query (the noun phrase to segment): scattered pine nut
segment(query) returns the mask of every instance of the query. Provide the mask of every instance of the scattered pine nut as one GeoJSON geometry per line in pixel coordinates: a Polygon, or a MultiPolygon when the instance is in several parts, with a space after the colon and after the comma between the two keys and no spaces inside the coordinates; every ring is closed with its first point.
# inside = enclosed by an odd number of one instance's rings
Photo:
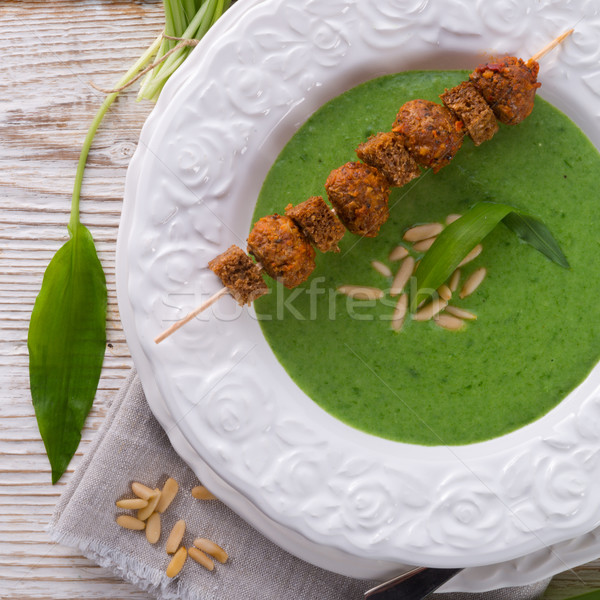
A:
{"type": "Polygon", "coordinates": [[[375,260],[371,262],[372,267],[382,275],[385,277],[391,277],[392,273],[390,268],[386,265],[379,261],[375,260]]]}
{"type": "Polygon", "coordinates": [[[199,485],[201,486],[195,486],[191,491],[192,496],[197,499],[204,500],[215,500],[217,499],[205,486],[199,485]]]}
{"type": "Polygon", "coordinates": [[[169,578],[172,578],[178,575],[182,569],[186,561],[187,557],[187,551],[185,547],[180,547],[171,560],[166,570],[166,573],[169,578]]]}
{"type": "Polygon", "coordinates": [[[441,313],[435,320],[436,324],[444,329],[452,331],[457,331],[465,326],[465,322],[461,319],[456,317],[449,314],[441,313]]]}
{"type": "Polygon", "coordinates": [[[173,554],[177,551],[180,546],[182,540],[186,529],[186,524],[184,520],[178,520],[173,527],[168,537],[166,544],[166,552],[169,554],[173,554]]]}
{"type": "Polygon", "coordinates": [[[415,243],[413,247],[416,252],[424,252],[428,251],[436,240],[438,236],[434,236],[415,243]]]}
{"type": "Polygon", "coordinates": [[[116,502],[116,506],[120,508],[127,509],[140,509],[146,507],[148,503],[148,501],[141,498],[136,498],[134,499],[123,499],[116,502]]]}
{"type": "Polygon", "coordinates": [[[417,242],[439,235],[444,228],[442,224],[438,223],[430,223],[413,227],[406,231],[403,237],[404,240],[408,242],[417,242]]]}
{"type": "Polygon", "coordinates": [[[407,256],[404,260],[395,276],[390,289],[390,295],[394,297],[402,293],[403,290],[412,275],[415,264],[415,259],[411,256],[407,256]]]}
{"type": "Polygon", "coordinates": [[[457,289],[460,281],[461,273],[460,269],[456,269],[453,273],[450,279],[449,285],[449,289],[453,292],[457,289]]]}
{"type": "Polygon", "coordinates": [[[148,500],[147,506],[139,510],[138,509],[137,518],[144,521],[149,518],[154,511],[160,499],[161,491],[156,487],[152,496],[148,500]]]}
{"type": "Polygon", "coordinates": [[[391,261],[397,261],[405,258],[409,253],[407,249],[403,246],[399,245],[390,252],[389,259],[391,261]]]}
{"type": "Polygon", "coordinates": [[[445,310],[448,313],[461,319],[466,320],[476,320],[478,316],[469,311],[452,305],[448,305],[445,310]]]}
{"type": "Polygon", "coordinates": [[[142,530],[146,528],[146,523],[130,515],[119,515],[116,520],[117,524],[122,527],[126,529],[135,530],[142,530]]]}
{"type": "Polygon", "coordinates": [[[452,293],[449,287],[444,284],[443,284],[437,290],[438,294],[443,300],[448,301],[452,298],[452,293]]]}
{"type": "Polygon", "coordinates": [[[213,557],[221,563],[225,563],[228,559],[228,555],[226,551],[211,540],[204,538],[196,538],[193,543],[195,547],[205,552],[213,557]]]}
{"type": "Polygon", "coordinates": [[[145,530],[147,541],[152,544],[154,544],[159,541],[161,530],[161,521],[159,512],[154,512],[148,519],[146,525],[146,530],[145,530]]]}
{"type": "Polygon", "coordinates": [[[482,252],[483,248],[481,244],[478,244],[471,250],[459,264],[458,267],[461,267],[475,259],[482,252]]]}
{"type": "Polygon", "coordinates": [[[346,295],[354,299],[361,300],[377,300],[382,298],[384,294],[382,290],[374,287],[353,285],[342,285],[337,288],[338,292],[346,295]]]}
{"type": "Polygon", "coordinates": [[[154,490],[138,482],[132,482],[131,486],[133,493],[140,498],[147,500],[155,493],[154,490]]]}
{"type": "Polygon", "coordinates": [[[413,319],[417,321],[426,321],[431,319],[440,312],[445,309],[447,305],[447,301],[440,299],[436,299],[426,305],[413,315],[413,319]]]}
{"type": "Polygon", "coordinates": [[[447,225],[449,225],[457,220],[463,216],[459,214],[449,214],[446,218],[445,222],[446,222],[447,225]]]}
{"type": "Polygon", "coordinates": [[[168,507],[171,503],[175,497],[177,493],[179,488],[178,483],[174,479],[169,477],[166,481],[161,492],[160,498],[155,510],[158,513],[163,513],[168,507]]]}
{"type": "Polygon", "coordinates": [[[466,297],[472,294],[479,286],[481,284],[487,273],[486,267],[481,267],[475,271],[468,277],[463,286],[459,295],[461,299],[466,297]]]}
{"type": "Polygon", "coordinates": [[[214,570],[214,562],[203,552],[197,548],[193,547],[189,547],[189,556],[198,563],[210,571],[214,570]]]}
{"type": "Polygon", "coordinates": [[[395,331],[400,331],[404,323],[408,305],[408,296],[406,293],[402,293],[396,305],[392,318],[391,324],[391,328],[395,331]]]}

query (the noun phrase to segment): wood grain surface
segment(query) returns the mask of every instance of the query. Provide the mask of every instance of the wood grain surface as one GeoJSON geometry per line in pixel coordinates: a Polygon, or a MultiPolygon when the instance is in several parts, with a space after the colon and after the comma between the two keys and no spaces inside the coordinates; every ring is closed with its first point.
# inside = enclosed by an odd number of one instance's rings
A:
{"type": "MultiPolygon", "coordinates": [[[[85,178],[81,202],[82,221],[92,231],[107,278],[109,294],[108,345],[97,397],[83,433],[81,445],[64,478],[55,486],[50,485],[50,470],[36,425],[28,387],[27,327],[33,304],[40,287],[44,270],[56,250],[68,239],[67,226],[76,161],[87,129],[103,97],[89,82],[109,89],[158,34],[163,25],[162,4],[158,0],[16,1],[0,0],[1,58],[0,87],[0,385],[0,599],[86,599],[149,598],[145,594],[70,549],[50,542],[45,529],[57,500],[104,417],[108,399],[116,392],[132,363],[120,323],[115,290],[115,249],[126,169],[142,125],[153,105],[135,102],[135,91],[124,92],[110,111],[95,140],[85,178]]],[[[600,584],[600,561],[557,576],[546,597],[556,600],[600,584]]]]}

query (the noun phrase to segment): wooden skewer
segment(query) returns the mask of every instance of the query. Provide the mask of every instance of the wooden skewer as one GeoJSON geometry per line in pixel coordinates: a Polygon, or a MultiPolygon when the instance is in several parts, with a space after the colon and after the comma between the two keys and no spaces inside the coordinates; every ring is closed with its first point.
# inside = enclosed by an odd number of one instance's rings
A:
{"type": "Polygon", "coordinates": [[[565,40],[569,36],[574,32],[574,28],[571,28],[560,35],[535,54],[526,62],[529,67],[534,61],[537,61],[565,40]]]}
{"type": "Polygon", "coordinates": [[[158,344],[169,336],[209,307],[230,291],[224,286],[203,303],[182,319],[176,322],[154,339],[154,343],[158,344]]]}
{"type": "MultiPolygon", "coordinates": [[[[228,289],[224,287],[182,319],[176,322],[153,340],[158,344],[168,337],[199,314],[208,308],[222,297],[228,293],[228,289]]],[[[574,32],[574,27],[560,35],[531,57],[526,63],[529,67],[535,61],[537,61],[553,49],[574,32]]],[[[257,266],[262,267],[261,263],[257,263],[257,266]]],[[[336,213],[332,208],[332,212],[336,213]]]]}

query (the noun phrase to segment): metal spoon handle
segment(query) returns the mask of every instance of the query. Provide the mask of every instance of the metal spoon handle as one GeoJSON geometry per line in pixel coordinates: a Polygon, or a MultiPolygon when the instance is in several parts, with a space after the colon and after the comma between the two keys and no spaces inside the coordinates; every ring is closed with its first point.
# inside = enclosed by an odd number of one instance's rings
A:
{"type": "Polygon", "coordinates": [[[422,600],[460,572],[463,569],[450,569],[428,568],[420,567],[382,584],[365,592],[365,598],[371,600],[422,600]]]}

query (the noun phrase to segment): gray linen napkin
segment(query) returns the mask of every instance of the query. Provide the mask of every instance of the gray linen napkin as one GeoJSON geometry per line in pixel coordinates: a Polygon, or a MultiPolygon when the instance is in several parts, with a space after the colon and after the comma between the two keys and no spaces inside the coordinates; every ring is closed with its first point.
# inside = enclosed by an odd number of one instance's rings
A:
{"type": "MultiPolygon", "coordinates": [[[[75,547],[86,556],[159,599],[204,600],[279,600],[287,597],[296,600],[359,600],[373,582],[348,578],[317,568],[290,555],[265,538],[219,501],[198,501],[189,492],[198,482],[194,474],[173,450],[166,435],[148,408],[139,378],[133,370],[110,408],[109,412],[91,447],[59,501],[49,527],[51,537],[56,542],[75,547]],[[130,496],[131,481],[139,481],[153,487],[161,487],[169,475],[179,483],[180,490],[170,507],[162,516],[162,533],[158,543],[150,546],[143,532],[124,530],[114,523],[118,513],[129,513],[115,507],[115,500],[130,496]],[[179,576],[171,581],[164,572],[169,561],[164,545],[170,529],[178,519],[184,519],[188,527],[182,543],[189,547],[195,537],[208,537],[229,551],[230,559],[224,566],[218,563],[211,573],[189,559],[179,576]]],[[[437,600],[464,600],[478,598],[490,600],[532,600],[542,595],[550,580],[546,580],[534,585],[479,594],[438,594],[437,600]]]]}

